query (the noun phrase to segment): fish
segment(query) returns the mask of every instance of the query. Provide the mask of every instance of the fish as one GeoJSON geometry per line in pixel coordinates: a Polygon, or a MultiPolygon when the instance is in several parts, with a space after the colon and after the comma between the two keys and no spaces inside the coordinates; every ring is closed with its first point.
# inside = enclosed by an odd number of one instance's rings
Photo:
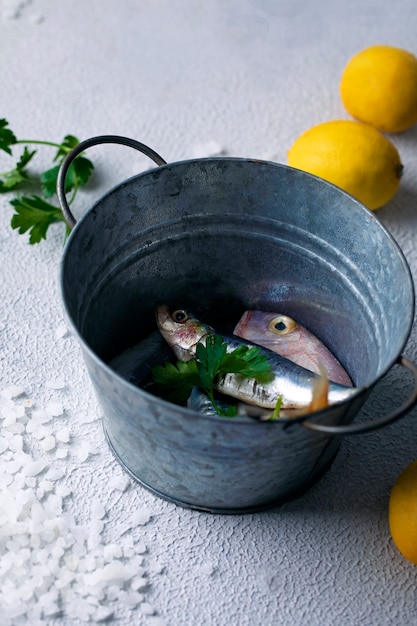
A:
{"type": "MultiPolygon", "coordinates": [[[[192,389],[189,397],[187,401],[187,407],[192,410],[196,411],[205,415],[211,415],[218,416],[219,414],[213,403],[204,391],[195,385],[192,389]]],[[[231,417],[249,418],[248,421],[252,421],[254,419],[262,420],[269,419],[272,414],[272,412],[266,409],[238,402],[236,405],[236,416],[231,417]]],[[[229,405],[224,396],[220,396],[216,398],[216,403],[219,408],[226,411],[229,405]]]]}
{"type": "MultiPolygon", "coordinates": [[[[198,387],[194,386],[191,391],[190,395],[187,401],[187,407],[195,411],[208,415],[216,415],[218,414],[212,402],[208,396],[198,387]]],[[[226,406],[221,403],[220,407],[226,406]]]]}
{"type": "MultiPolygon", "coordinates": [[[[265,356],[274,376],[272,381],[267,383],[260,383],[254,378],[246,378],[238,374],[228,373],[219,378],[216,388],[219,392],[243,402],[269,409],[274,409],[280,396],[282,409],[292,408],[296,409],[309,407],[313,399],[313,390],[320,376],[270,350],[258,345],[258,351],[265,356]]],[[[158,328],[178,359],[187,361],[195,358],[197,345],[201,342],[205,342],[208,335],[215,333],[214,329],[196,318],[190,313],[184,309],[171,310],[166,304],[156,306],[156,320],[158,328]]],[[[345,401],[358,393],[359,389],[338,384],[333,382],[329,382],[328,391],[328,403],[332,404],[345,401]]],[[[249,347],[255,345],[239,337],[216,332],[222,337],[229,353],[243,344],[249,347]]]]}
{"type": "Polygon", "coordinates": [[[158,330],[156,329],[143,339],[137,344],[124,350],[111,359],[108,364],[116,373],[138,387],[147,387],[151,378],[152,368],[171,358],[172,352],[158,330]]]}
{"type": "MultiPolygon", "coordinates": [[[[208,415],[219,415],[219,414],[211,400],[205,392],[197,386],[194,386],[187,401],[187,407],[195,411],[208,415]]],[[[227,410],[228,404],[225,397],[221,396],[216,398],[216,405],[222,410],[227,410]]]]}
{"type": "Polygon", "coordinates": [[[233,330],[233,334],[246,340],[269,349],[307,369],[319,374],[321,373],[321,368],[324,368],[329,380],[346,386],[352,386],[351,378],[334,355],[313,333],[289,316],[280,313],[249,310],[244,313],[233,330]]]}
{"type": "Polygon", "coordinates": [[[196,348],[198,343],[214,332],[214,329],[198,320],[184,309],[177,309],[171,310],[167,305],[161,304],[156,307],[156,319],[159,330],[165,340],[172,349],[176,357],[180,360],[186,362],[194,358],[196,354],[196,348]]]}
{"type": "MultiPolygon", "coordinates": [[[[241,402],[236,402],[236,417],[250,421],[256,420],[265,421],[281,418],[294,418],[309,414],[327,407],[328,405],[328,390],[327,379],[318,378],[313,389],[312,400],[309,406],[304,409],[280,409],[277,416],[269,409],[241,402]]],[[[187,407],[192,410],[207,415],[218,416],[219,414],[211,400],[203,390],[196,386],[192,388],[189,398],[187,401],[187,407]]],[[[225,400],[224,396],[219,396],[216,400],[216,405],[226,412],[229,405],[225,400]]]]}

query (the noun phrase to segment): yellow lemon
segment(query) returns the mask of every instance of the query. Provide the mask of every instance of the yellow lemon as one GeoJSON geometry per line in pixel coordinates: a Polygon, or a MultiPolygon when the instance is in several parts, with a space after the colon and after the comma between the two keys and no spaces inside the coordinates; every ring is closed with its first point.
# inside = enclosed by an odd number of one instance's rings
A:
{"type": "Polygon", "coordinates": [[[300,169],[318,176],[340,187],[355,197],[372,210],[381,207],[393,197],[398,189],[403,168],[398,151],[390,140],[370,125],[351,120],[337,120],[323,123],[311,128],[296,139],[288,153],[288,165],[300,169]]]}
{"type": "Polygon", "coordinates": [[[396,546],[403,556],[417,566],[417,459],[407,467],[398,477],[392,488],[389,501],[389,513],[388,511],[390,533],[396,546]]]}
{"type": "Polygon", "coordinates": [[[417,57],[405,50],[387,45],[375,45],[361,51],[351,58],[343,72],[340,84],[340,92],[342,101],[347,111],[357,119],[370,124],[383,131],[393,133],[404,131],[414,125],[417,121],[417,57]]]}

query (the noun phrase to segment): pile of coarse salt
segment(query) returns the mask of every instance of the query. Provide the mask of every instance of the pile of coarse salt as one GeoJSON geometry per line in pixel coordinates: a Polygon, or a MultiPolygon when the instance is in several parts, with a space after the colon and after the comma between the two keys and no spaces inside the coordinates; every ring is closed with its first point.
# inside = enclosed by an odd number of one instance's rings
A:
{"type": "MultiPolygon", "coordinates": [[[[0,392],[0,626],[40,626],[58,618],[65,618],[67,622],[84,623],[110,622],[123,614],[135,612],[134,623],[140,624],[140,615],[154,626],[165,626],[165,620],[157,616],[153,608],[144,598],[149,584],[147,573],[161,573],[162,568],[159,563],[146,560],[146,547],[142,540],[125,531],[147,524],[151,518],[151,512],[145,508],[135,511],[126,525],[123,536],[114,543],[106,543],[103,534],[107,513],[102,503],[97,499],[92,501],[88,525],[77,523],[66,505],[73,494],[62,480],[66,470],[61,466],[71,444],[70,432],[63,418],[63,406],[53,401],[40,411],[25,395],[24,390],[16,387],[9,387],[0,392]]],[[[129,479],[115,476],[110,482],[110,488],[123,491],[128,487],[129,479]]],[[[62,383],[50,384],[49,388],[61,388],[62,383]]]]}

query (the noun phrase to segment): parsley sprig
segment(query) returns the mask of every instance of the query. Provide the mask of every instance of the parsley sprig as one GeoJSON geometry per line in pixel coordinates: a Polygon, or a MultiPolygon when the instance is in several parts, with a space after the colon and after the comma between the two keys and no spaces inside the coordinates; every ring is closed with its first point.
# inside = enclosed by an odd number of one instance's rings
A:
{"type": "Polygon", "coordinates": [[[261,383],[270,382],[274,377],[265,355],[261,354],[257,346],[249,346],[243,345],[232,351],[227,353],[227,344],[220,335],[213,334],[207,336],[205,344],[199,343],[196,349],[196,358],[187,362],[179,361],[175,364],[169,362],[155,367],[152,371],[154,380],[158,385],[166,399],[177,404],[185,405],[193,387],[197,386],[208,396],[218,414],[228,416],[236,415],[236,406],[232,405],[222,408],[216,401],[215,392],[216,384],[221,377],[228,373],[234,373],[249,378],[254,378],[261,383]]]}
{"type": "MultiPolygon", "coordinates": [[[[56,194],[56,183],[60,166],[65,157],[79,142],[78,138],[72,135],[66,135],[61,143],[57,143],[49,141],[18,139],[10,128],[7,120],[3,118],[0,122],[0,149],[12,157],[15,146],[24,145],[23,151],[13,168],[0,174],[0,193],[17,192],[25,186],[34,185],[38,192],[30,195],[18,195],[9,203],[14,207],[15,212],[11,220],[11,226],[22,234],[29,231],[29,240],[31,244],[38,243],[45,238],[49,227],[54,222],[66,222],[60,208],[48,200],[56,194]],[[55,148],[55,154],[53,158],[54,165],[37,176],[29,172],[28,167],[38,150],[27,148],[37,145],[55,148]]],[[[70,205],[74,200],[79,188],[86,184],[90,177],[94,168],[93,163],[80,154],[74,160],[69,168],[66,180],[66,192],[72,192],[69,201],[70,205]]],[[[66,230],[66,236],[70,233],[67,225],[66,230]]]]}

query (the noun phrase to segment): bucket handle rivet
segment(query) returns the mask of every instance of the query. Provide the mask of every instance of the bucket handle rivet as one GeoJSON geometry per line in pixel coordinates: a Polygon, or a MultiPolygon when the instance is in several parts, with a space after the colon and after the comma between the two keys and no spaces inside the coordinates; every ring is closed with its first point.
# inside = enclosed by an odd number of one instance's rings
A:
{"type": "Polygon", "coordinates": [[[157,153],[149,147],[142,143],[133,139],[127,137],[115,135],[102,135],[87,139],[81,142],[68,153],[62,163],[59,170],[57,180],[57,194],[61,210],[68,225],[71,229],[76,225],[76,220],[71,211],[66,198],[65,185],[66,176],[69,168],[74,159],[85,150],[93,146],[101,144],[117,144],[127,146],[135,149],[152,159],[158,166],[166,164],[166,161],[157,153]]]}
{"type": "Polygon", "coordinates": [[[401,417],[417,404],[417,366],[404,356],[400,356],[395,363],[405,367],[413,374],[415,381],[414,387],[412,392],[405,402],[401,406],[390,413],[386,416],[365,423],[336,426],[326,425],[313,422],[305,419],[301,424],[308,429],[320,433],[328,435],[339,435],[360,434],[372,431],[392,423],[401,417]]]}

